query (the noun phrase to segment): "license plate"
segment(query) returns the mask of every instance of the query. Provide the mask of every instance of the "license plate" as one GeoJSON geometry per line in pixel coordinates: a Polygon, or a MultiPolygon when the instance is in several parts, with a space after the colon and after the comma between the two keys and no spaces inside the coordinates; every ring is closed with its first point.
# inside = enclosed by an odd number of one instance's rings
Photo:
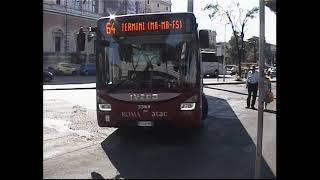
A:
{"type": "Polygon", "coordinates": [[[153,126],[153,122],[151,121],[138,121],[138,126],[150,127],[153,126]]]}

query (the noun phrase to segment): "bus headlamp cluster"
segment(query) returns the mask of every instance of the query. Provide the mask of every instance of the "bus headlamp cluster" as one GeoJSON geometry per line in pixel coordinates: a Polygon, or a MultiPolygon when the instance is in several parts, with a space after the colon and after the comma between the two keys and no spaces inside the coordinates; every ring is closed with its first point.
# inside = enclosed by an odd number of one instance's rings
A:
{"type": "Polygon", "coordinates": [[[97,97],[97,101],[99,109],[99,110],[104,111],[111,111],[112,107],[111,109],[111,104],[110,104],[106,101],[98,96],[97,97]]]}
{"type": "Polygon", "coordinates": [[[180,106],[180,110],[186,111],[190,110],[194,110],[195,108],[196,103],[188,103],[184,102],[186,103],[181,103],[180,106]]]}
{"type": "Polygon", "coordinates": [[[198,97],[199,96],[195,95],[191,97],[187,99],[187,100],[180,104],[180,110],[187,111],[194,110],[196,105],[196,102],[198,102],[198,97]]]}
{"type": "Polygon", "coordinates": [[[99,104],[99,110],[104,111],[111,111],[112,107],[111,109],[111,104],[99,104]]]}

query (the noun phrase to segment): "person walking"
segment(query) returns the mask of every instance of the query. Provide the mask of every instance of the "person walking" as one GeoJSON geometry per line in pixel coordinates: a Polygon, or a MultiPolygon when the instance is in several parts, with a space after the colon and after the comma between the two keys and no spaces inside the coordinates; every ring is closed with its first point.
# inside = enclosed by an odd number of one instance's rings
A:
{"type": "Polygon", "coordinates": [[[256,69],[255,65],[252,65],[250,71],[248,73],[247,78],[246,87],[248,90],[247,104],[246,108],[252,107],[250,108],[252,109],[257,109],[254,107],[256,100],[258,88],[258,71],[257,73],[255,69],[256,69]],[[252,102],[251,99],[251,95],[252,97],[252,102]],[[250,100],[251,102],[251,107],[250,104],[250,100]]]}
{"type": "Polygon", "coordinates": [[[266,76],[265,74],[264,85],[264,96],[263,100],[264,104],[264,110],[268,109],[267,108],[267,104],[272,102],[273,100],[273,95],[271,91],[271,87],[270,74],[271,74],[270,71],[267,71],[266,76]]]}

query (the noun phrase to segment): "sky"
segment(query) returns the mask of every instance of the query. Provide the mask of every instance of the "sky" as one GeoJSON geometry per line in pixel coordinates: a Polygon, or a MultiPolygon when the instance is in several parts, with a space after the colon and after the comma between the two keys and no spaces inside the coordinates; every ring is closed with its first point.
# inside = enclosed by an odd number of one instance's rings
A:
{"type": "MultiPolygon", "coordinates": [[[[224,42],[225,28],[225,24],[228,21],[220,21],[220,17],[214,20],[211,20],[208,15],[209,11],[202,10],[206,4],[210,3],[217,2],[223,6],[223,7],[227,7],[233,0],[194,0],[194,13],[196,17],[197,22],[199,26],[198,29],[208,29],[215,30],[217,34],[216,39],[217,42],[224,42]]],[[[265,7],[265,38],[267,43],[276,44],[276,14],[267,7],[265,7]]],[[[255,13],[255,18],[249,20],[246,26],[245,36],[244,38],[245,40],[253,36],[259,37],[259,13],[255,13]]],[[[172,5],[170,10],[173,12],[187,12],[187,0],[171,0],[172,5]]],[[[259,7],[259,0],[235,0],[240,3],[240,7],[246,9],[250,10],[254,7],[259,7]]],[[[226,25],[226,41],[229,41],[232,34],[232,30],[230,25],[226,25]]]]}

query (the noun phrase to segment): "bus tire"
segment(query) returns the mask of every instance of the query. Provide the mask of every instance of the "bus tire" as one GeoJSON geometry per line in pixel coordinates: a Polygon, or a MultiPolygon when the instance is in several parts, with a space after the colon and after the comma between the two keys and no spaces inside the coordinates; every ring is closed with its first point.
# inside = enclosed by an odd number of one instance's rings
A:
{"type": "Polygon", "coordinates": [[[208,125],[207,126],[207,122],[206,118],[207,120],[208,110],[208,104],[206,96],[203,93],[202,95],[202,117],[201,122],[198,128],[196,128],[195,132],[197,136],[203,136],[207,129],[208,125]]]}
{"type": "Polygon", "coordinates": [[[207,129],[207,122],[206,118],[207,120],[208,110],[208,103],[206,98],[204,94],[202,96],[202,112],[201,121],[199,125],[195,130],[195,132],[194,130],[195,136],[203,136],[207,129]]]}

